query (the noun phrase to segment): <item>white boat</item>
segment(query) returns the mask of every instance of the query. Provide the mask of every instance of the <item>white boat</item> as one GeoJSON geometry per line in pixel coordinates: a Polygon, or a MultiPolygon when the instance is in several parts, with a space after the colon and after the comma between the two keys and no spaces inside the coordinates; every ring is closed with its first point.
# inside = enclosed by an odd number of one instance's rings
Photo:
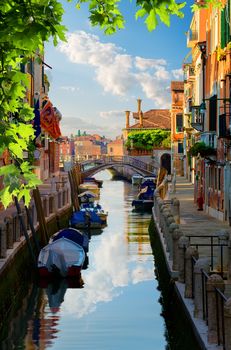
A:
{"type": "Polygon", "coordinates": [[[143,178],[143,176],[139,174],[133,174],[132,177],[132,184],[135,185],[140,185],[141,182],[143,178]]]}
{"type": "Polygon", "coordinates": [[[41,249],[38,259],[38,265],[39,273],[41,277],[50,277],[53,275],[59,275],[62,277],[74,277],[79,276],[82,267],[85,259],[85,253],[83,247],[76,243],[64,237],[60,238],[50,243],[41,249]]]}
{"type": "Polygon", "coordinates": [[[100,191],[99,186],[98,188],[97,184],[89,182],[83,182],[83,183],[79,185],[79,189],[80,193],[82,193],[88,191],[93,192],[97,197],[98,198],[100,191]]]}

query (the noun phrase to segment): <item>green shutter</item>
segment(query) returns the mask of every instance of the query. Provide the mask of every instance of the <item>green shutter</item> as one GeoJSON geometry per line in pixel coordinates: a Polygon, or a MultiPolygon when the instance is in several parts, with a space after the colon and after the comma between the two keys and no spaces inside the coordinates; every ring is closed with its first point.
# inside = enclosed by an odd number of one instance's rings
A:
{"type": "Polygon", "coordinates": [[[221,48],[223,49],[229,43],[231,39],[230,30],[230,23],[229,25],[230,17],[230,2],[228,1],[225,7],[221,12],[221,48]]]}

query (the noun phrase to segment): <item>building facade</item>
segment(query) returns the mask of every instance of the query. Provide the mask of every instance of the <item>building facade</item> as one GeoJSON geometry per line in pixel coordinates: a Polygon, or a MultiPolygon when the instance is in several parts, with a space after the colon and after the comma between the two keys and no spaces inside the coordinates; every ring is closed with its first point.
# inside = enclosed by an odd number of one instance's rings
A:
{"type": "Polygon", "coordinates": [[[195,201],[199,201],[203,203],[203,209],[211,215],[221,220],[227,221],[231,222],[231,162],[231,143],[230,141],[231,109],[231,28],[230,0],[224,1],[221,8],[211,6],[205,9],[195,11],[188,34],[187,46],[191,49],[191,62],[184,63],[185,79],[185,88],[184,121],[188,120],[188,125],[185,121],[185,138],[187,139],[186,150],[188,155],[186,163],[190,157],[190,162],[185,164],[186,173],[189,177],[189,170],[191,167],[191,176],[195,186],[195,201]],[[197,150],[197,154],[191,152],[192,150],[197,150]]]}

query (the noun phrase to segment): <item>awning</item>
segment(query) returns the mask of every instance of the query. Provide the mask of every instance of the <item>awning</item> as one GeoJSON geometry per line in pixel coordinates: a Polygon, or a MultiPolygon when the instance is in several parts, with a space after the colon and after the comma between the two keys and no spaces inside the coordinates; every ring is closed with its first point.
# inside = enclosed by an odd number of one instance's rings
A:
{"type": "Polygon", "coordinates": [[[42,129],[46,131],[52,138],[56,139],[60,137],[61,135],[61,131],[59,125],[60,116],[60,112],[55,108],[53,106],[49,99],[47,99],[43,101],[44,104],[42,109],[40,113],[40,122],[42,129]]]}

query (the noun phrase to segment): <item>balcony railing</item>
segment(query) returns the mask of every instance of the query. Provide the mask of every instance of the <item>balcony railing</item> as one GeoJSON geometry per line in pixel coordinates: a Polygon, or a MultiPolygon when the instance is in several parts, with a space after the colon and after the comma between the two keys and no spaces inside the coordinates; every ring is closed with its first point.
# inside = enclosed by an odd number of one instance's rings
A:
{"type": "Polygon", "coordinates": [[[187,47],[193,47],[198,40],[198,31],[196,30],[189,30],[187,33],[187,47]]]}
{"type": "Polygon", "coordinates": [[[204,132],[200,135],[201,141],[205,143],[207,147],[208,146],[209,146],[215,149],[217,148],[217,136],[215,131],[211,131],[207,132],[204,132]]]}
{"type": "Polygon", "coordinates": [[[192,111],[191,126],[195,129],[201,132],[203,131],[204,127],[204,113],[201,112],[201,106],[192,106],[192,111]]]}

